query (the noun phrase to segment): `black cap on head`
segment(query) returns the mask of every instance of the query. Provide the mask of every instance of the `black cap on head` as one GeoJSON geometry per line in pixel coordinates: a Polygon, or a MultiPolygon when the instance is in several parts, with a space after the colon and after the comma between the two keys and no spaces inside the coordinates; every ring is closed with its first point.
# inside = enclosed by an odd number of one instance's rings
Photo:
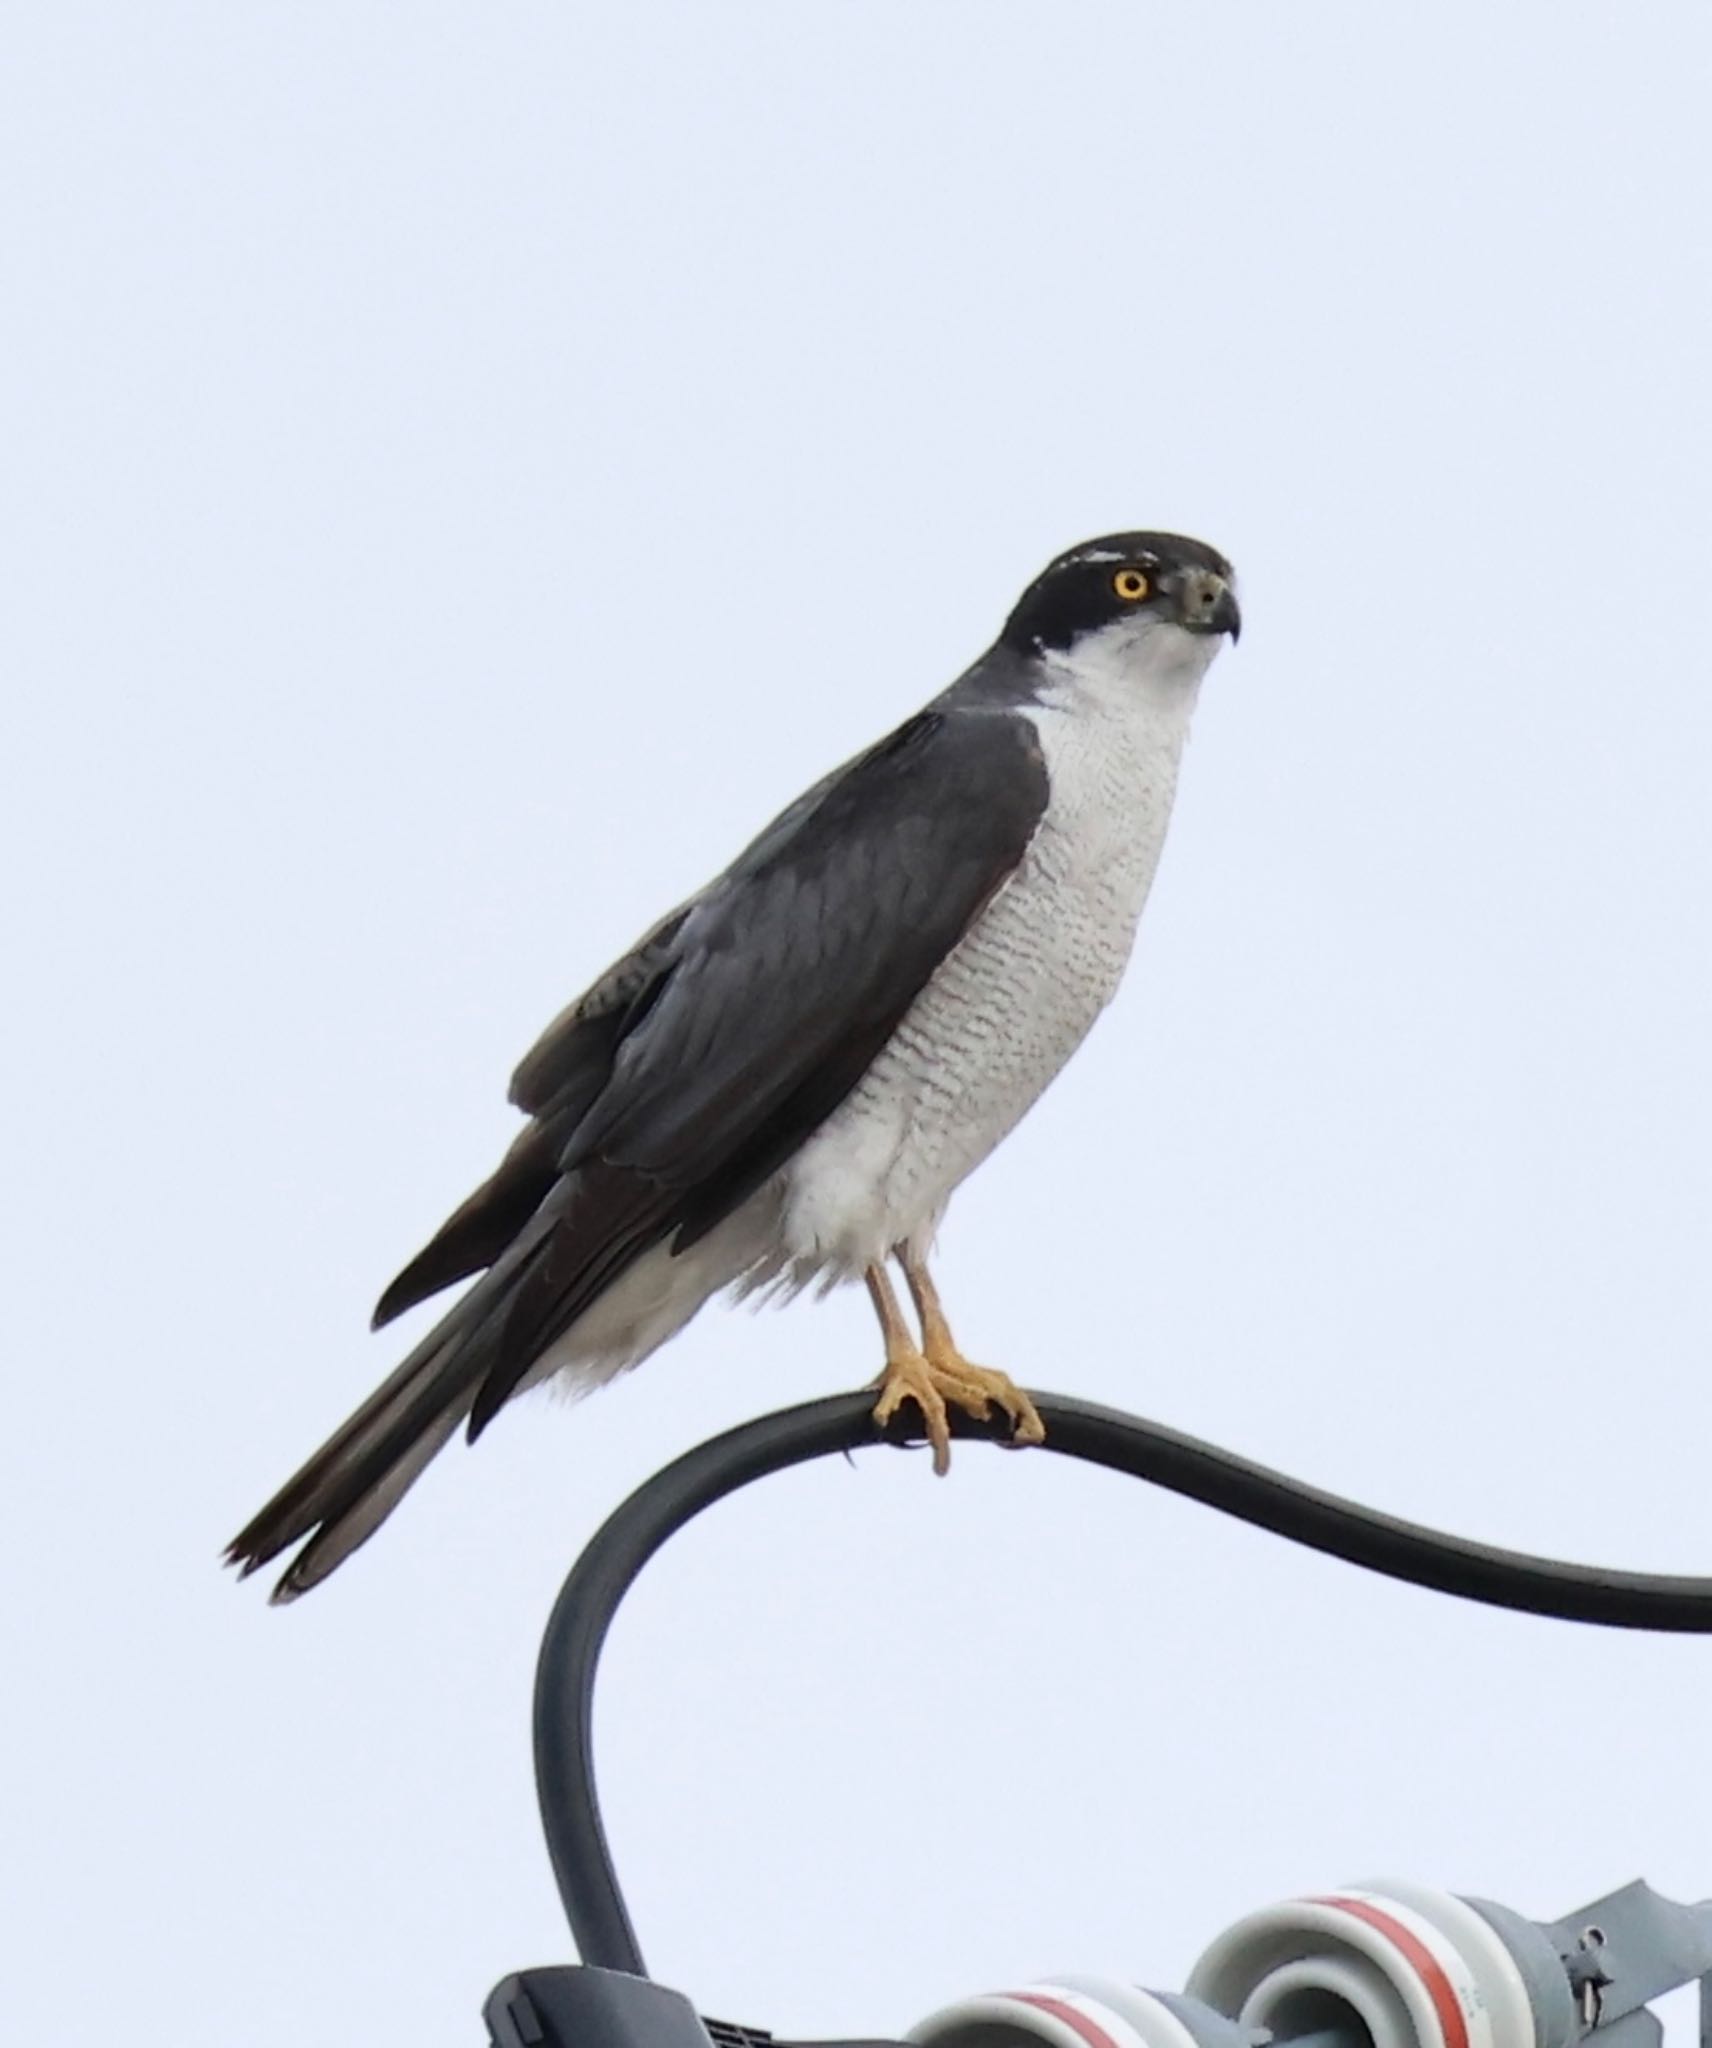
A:
{"type": "Polygon", "coordinates": [[[1064,649],[1080,636],[1136,614],[1162,618],[1196,632],[1229,632],[1234,638],[1240,630],[1230,563],[1214,549],[1192,538],[1164,533],[1132,532],[1101,537],[1074,548],[1056,558],[1025,591],[1007,621],[1000,641],[1020,651],[1064,649]]]}

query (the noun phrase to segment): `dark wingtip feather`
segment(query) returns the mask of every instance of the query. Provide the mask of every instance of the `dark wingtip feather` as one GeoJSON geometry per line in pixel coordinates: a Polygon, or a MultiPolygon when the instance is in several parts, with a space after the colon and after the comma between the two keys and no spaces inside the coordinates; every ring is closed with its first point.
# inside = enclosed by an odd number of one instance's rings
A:
{"type": "Polygon", "coordinates": [[[462,1211],[392,1279],[378,1300],[372,1314],[370,1328],[377,1332],[397,1317],[489,1263],[495,1254],[486,1244],[473,1248],[457,1242],[452,1229],[462,1216],[462,1211]]]}
{"type": "Polygon", "coordinates": [[[466,1422],[465,1437],[467,1443],[474,1444],[486,1430],[517,1386],[524,1366],[515,1360],[503,1360],[492,1366],[478,1389],[466,1422]]]}
{"type": "Polygon", "coordinates": [[[515,1387],[515,1379],[509,1382],[505,1393],[495,1394],[494,1389],[499,1382],[490,1379],[482,1388],[482,1395],[468,1417],[465,1430],[465,1442],[472,1445],[484,1434],[515,1387]]]}
{"type": "Polygon", "coordinates": [[[378,1332],[424,1296],[411,1292],[411,1282],[416,1262],[412,1261],[386,1288],[375,1305],[369,1325],[371,1332],[378,1332]]]}
{"type": "Polygon", "coordinates": [[[522,1231],[550,1191],[558,1174],[557,1155],[563,1134],[557,1123],[536,1121],[519,1133],[496,1171],[447,1219],[427,1245],[405,1265],[383,1292],[373,1312],[370,1327],[377,1330],[428,1298],[494,1264],[522,1231]]]}

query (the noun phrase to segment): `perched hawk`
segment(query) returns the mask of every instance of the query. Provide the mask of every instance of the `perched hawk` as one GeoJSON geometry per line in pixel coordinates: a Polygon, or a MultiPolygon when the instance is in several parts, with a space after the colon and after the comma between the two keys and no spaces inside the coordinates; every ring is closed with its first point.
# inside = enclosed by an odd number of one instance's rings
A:
{"type": "Polygon", "coordinates": [[[996,1402],[1025,1443],[1043,1436],[1027,1394],[957,1350],[925,1260],[952,1192],[1014,1126],[1068,1059],[1117,988],[1163,843],[1183,747],[1204,670],[1240,622],[1229,563],[1201,542],[1129,532],[1066,552],[1027,588],[994,645],[924,710],[804,794],[704,889],[666,916],[551,1026],[515,1072],[510,1098],[530,1119],[495,1171],[381,1296],[376,1326],[467,1276],[482,1273],[394,1372],[235,1539],[228,1558],[250,1572],[307,1538],[273,1595],[289,1600],[318,1583],[370,1536],[461,1423],[473,1441],[511,1396],[557,1373],[584,1390],[647,1358],[719,1291],[864,1281],[885,1341],[876,1417],[916,1403],[940,1472],[948,1465],[947,1404],[984,1414],[996,1402]],[[912,1332],[887,1273],[897,1259],[920,1321],[912,1332]]]}

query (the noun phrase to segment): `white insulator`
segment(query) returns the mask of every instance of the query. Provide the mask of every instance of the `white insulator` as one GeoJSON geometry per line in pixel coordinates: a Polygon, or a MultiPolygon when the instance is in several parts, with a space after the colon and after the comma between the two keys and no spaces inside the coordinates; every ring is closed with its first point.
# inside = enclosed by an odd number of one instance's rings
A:
{"type": "Polygon", "coordinates": [[[1352,2014],[1378,2048],[1541,2048],[1528,1984],[1504,1941],[1472,1907],[1452,1895],[1401,1881],[1383,1880],[1281,1903],[1245,1918],[1212,1944],[1192,1972],[1187,1990],[1248,2027],[1264,2027],[1283,2040],[1333,2027],[1348,2034],[1352,2014]]]}
{"type": "MultiPolygon", "coordinates": [[[[1030,1984],[1016,1990],[973,1996],[937,2010],[911,2029],[907,2038],[922,2048],[1037,2048],[1044,2042],[1051,2048],[1205,2048],[1203,2040],[1164,1998],[1117,1980],[1078,1976],[1030,1984]]],[[[1225,2031],[1216,2014],[1204,2016],[1221,2034],[1225,2031]]]]}

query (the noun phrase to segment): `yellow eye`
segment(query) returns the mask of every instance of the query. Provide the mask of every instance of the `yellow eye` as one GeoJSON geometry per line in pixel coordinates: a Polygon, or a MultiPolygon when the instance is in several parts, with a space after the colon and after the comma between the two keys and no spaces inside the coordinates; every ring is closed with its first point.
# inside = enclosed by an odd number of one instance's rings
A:
{"type": "Polygon", "coordinates": [[[1148,577],[1137,568],[1123,568],[1113,576],[1112,587],[1118,597],[1128,602],[1139,602],[1147,597],[1151,587],[1148,577]]]}

